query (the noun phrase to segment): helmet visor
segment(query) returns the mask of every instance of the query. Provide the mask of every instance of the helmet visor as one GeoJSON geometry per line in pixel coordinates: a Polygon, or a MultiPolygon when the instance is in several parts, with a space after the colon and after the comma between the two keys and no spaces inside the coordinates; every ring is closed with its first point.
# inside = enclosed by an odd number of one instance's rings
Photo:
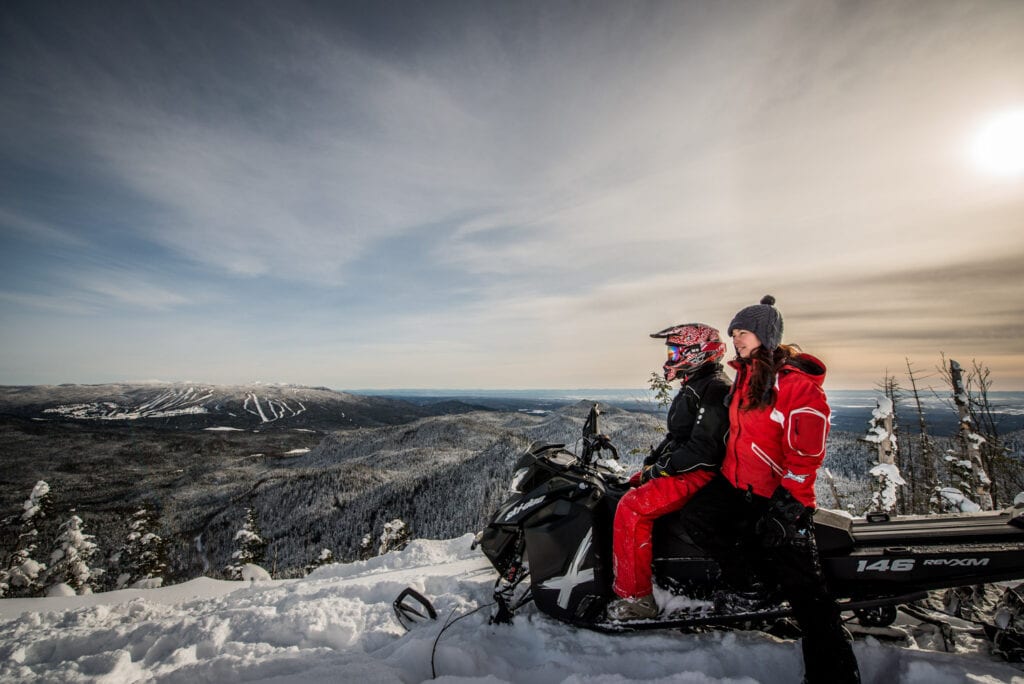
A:
{"type": "Polygon", "coordinates": [[[698,344],[683,346],[671,344],[666,345],[668,362],[673,363],[677,363],[683,358],[700,350],[702,345],[698,344]]]}

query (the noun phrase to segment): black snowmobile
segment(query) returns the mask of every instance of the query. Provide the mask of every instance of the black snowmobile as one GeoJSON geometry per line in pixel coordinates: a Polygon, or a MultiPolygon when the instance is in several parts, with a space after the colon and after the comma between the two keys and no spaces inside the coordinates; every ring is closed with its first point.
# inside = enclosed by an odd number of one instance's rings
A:
{"type": "MultiPolygon", "coordinates": [[[[718,566],[694,545],[683,530],[678,515],[657,520],[654,536],[654,572],[656,585],[675,594],[698,599],[683,603],[691,607],[649,621],[611,622],[604,617],[605,606],[612,597],[611,538],[615,506],[630,486],[613,444],[598,431],[598,409],[594,405],[584,426],[581,454],[576,455],[560,444],[535,445],[517,461],[507,497],[478,538],[479,546],[500,575],[495,586],[496,612],[491,621],[509,622],[518,608],[532,600],[544,614],[575,625],[609,632],[716,625],[764,625],[788,615],[788,606],[765,595],[731,592],[720,583],[718,566]]],[[[821,508],[815,514],[816,538],[825,575],[845,611],[852,611],[860,625],[884,628],[896,619],[898,606],[922,599],[933,590],[1024,579],[1024,509],[999,512],[889,519],[885,514],[856,520],[821,508]]],[[[1002,638],[1005,647],[1024,655],[1019,634],[1003,633],[1019,621],[1016,615],[990,627],[989,638],[1002,638]]]]}

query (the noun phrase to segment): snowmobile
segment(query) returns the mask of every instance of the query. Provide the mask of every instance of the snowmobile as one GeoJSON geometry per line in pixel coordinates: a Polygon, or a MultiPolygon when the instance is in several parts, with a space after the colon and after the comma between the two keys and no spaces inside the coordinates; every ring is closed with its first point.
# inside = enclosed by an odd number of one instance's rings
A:
{"type": "MultiPolygon", "coordinates": [[[[510,622],[518,609],[532,600],[542,613],[571,624],[607,632],[707,626],[763,625],[789,616],[788,604],[772,599],[770,591],[757,596],[725,587],[717,565],[690,540],[677,513],[657,520],[654,535],[654,573],[656,585],[674,595],[695,599],[682,602],[686,607],[652,620],[615,623],[605,618],[605,606],[612,598],[612,523],[617,502],[629,490],[628,476],[611,441],[598,430],[599,409],[595,404],[584,423],[581,453],[577,455],[561,444],[533,444],[515,465],[507,499],[500,505],[476,541],[499,575],[493,592],[497,607],[492,622],[510,622]]],[[[860,625],[879,628],[894,623],[899,606],[911,604],[934,590],[1024,579],[1024,508],[998,512],[893,518],[881,513],[858,519],[821,508],[814,513],[815,534],[824,573],[843,610],[851,612],[860,625]]],[[[1001,639],[1008,657],[1024,655],[1022,635],[1007,631],[1024,621],[1022,604],[1017,612],[986,628],[992,640],[1001,639]]]]}

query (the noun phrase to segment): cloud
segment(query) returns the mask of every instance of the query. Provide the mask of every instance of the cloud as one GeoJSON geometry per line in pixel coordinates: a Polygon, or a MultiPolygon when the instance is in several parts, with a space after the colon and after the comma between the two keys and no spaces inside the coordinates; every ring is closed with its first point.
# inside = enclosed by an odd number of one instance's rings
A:
{"type": "Polygon", "coordinates": [[[732,313],[770,291],[778,297],[792,338],[852,369],[949,341],[985,351],[1018,353],[1020,281],[1009,255],[1020,258],[1020,188],[973,177],[960,154],[973,120],[1019,90],[1024,11],[1012,4],[911,2],[896,5],[796,1],[788,3],[610,3],[597,10],[560,5],[452,3],[357,11],[343,4],[255,4],[245,13],[199,3],[178,14],[147,6],[125,13],[100,7],[59,14],[40,8],[40,27],[76,27],[63,42],[29,20],[6,23],[0,128],[18,133],[0,138],[0,179],[43,178],[0,193],[1,219],[19,234],[85,255],[86,266],[37,248],[39,283],[5,284],[7,302],[59,305],[182,314],[211,299],[242,309],[256,298],[277,317],[309,323],[304,336],[350,350],[351,359],[395,330],[413,330],[429,357],[368,367],[367,377],[418,377],[423,383],[634,384],[647,373],[650,330],[691,319],[725,327],[732,313]]]}
{"type": "Polygon", "coordinates": [[[72,270],[65,270],[58,275],[53,275],[36,282],[22,283],[17,290],[9,289],[0,293],[0,299],[23,308],[34,310],[42,309],[79,316],[115,312],[165,312],[193,305],[197,301],[181,293],[179,288],[171,288],[155,281],[152,275],[140,273],[127,268],[109,265],[103,268],[88,264],[72,270]]]}
{"type": "Polygon", "coordinates": [[[20,235],[30,240],[51,246],[56,245],[64,247],[83,247],[87,242],[73,233],[61,227],[0,207],[0,226],[7,230],[20,235]]]}

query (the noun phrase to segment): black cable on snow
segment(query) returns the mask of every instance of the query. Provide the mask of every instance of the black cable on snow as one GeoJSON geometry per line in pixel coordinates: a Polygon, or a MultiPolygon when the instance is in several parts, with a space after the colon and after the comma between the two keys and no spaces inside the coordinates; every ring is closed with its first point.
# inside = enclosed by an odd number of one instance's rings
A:
{"type": "Polygon", "coordinates": [[[431,661],[432,679],[437,679],[435,664],[436,648],[442,634],[451,626],[460,620],[472,615],[484,608],[495,605],[496,601],[491,603],[483,604],[472,610],[458,617],[453,620],[452,617],[455,613],[455,609],[453,608],[441,630],[438,633],[433,643],[431,655],[431,661]]]}

